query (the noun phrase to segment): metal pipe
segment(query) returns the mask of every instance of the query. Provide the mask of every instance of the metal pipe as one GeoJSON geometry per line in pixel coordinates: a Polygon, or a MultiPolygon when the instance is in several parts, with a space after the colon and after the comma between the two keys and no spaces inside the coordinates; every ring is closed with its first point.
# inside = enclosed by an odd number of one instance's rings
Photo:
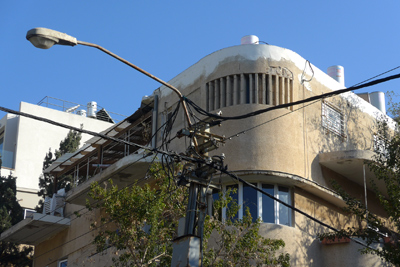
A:
{"type": "Polygon", "coordinates": [[[156,81],[173,90],[178,96],[182,104],[186,117],[189,127],[192,125],[190,119],[187,107],[182,94],[179,90],[170,84],[164,81],[144,70],[117,55],[106,49],[96,44],[86,42],[82,41],[77,41],[78,44],[96,48],[109,55],[122,62],[140,72],[151,78],[156,81]]]}

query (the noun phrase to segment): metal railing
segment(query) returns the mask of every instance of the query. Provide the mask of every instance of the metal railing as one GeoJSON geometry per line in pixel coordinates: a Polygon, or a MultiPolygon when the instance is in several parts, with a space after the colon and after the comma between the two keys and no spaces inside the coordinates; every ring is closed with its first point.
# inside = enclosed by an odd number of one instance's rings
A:
{"type": "MultiPolygon", "coordinates": [[[[79,114],[83,110],[87,111],[87,104],[81,104],[68,101],[48,96],[46,96],[39,101],[37,105],[46,107],[61,111],[70,113],[75,114],[79,114]]],[[[100,120],[116,123],[120,121],[128,117],[127,116],[109,111],[97,104],[96,118],[100,120]]]]}

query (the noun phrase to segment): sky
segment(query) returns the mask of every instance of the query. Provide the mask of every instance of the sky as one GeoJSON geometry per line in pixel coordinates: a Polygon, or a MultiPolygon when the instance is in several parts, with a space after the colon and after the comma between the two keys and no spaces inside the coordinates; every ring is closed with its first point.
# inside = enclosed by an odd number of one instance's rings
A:
{"type": "MultiPolygon", "coordinates": [[[[143,96],[151,93],[161,85],[153,80],[96,49],[84,46],[55,46],[47,50],[38,49],[25,39],[27,30],[37,27],[45,27],[66,33],[80,40],[100,45],[165,81],[169,80],[207,55],[220,49],[240,44],[241,37],[252,34],[258,36],[260,41],[292,50],[325,72],[330,65],[343,65],[345,72],[346,87],[356,84],[400,65],[400,55],[399,51],[400,1],[395,0],[369,1],[354,0],[318,1],[281,1],[259,0],[238,1],[234,0],[171,1],[146,1],[130,0],[108,1],[103,0],[29,1],[1,0],[0,5],[0,107],[18,110],[20,101],[36,104],[47,96],[85,105],[91,101],[95,101],[106,110],[120,114],[129,115],[136,111],[143,96]]],[[[400,79],[361,90],[361,92],[388,91],[400,92],[400,79]]],[[[385,76],[400,73],[399,68],[385,76]]],[[[0,118],[4,116],[5,112],[0,112],[0,118]]]]}

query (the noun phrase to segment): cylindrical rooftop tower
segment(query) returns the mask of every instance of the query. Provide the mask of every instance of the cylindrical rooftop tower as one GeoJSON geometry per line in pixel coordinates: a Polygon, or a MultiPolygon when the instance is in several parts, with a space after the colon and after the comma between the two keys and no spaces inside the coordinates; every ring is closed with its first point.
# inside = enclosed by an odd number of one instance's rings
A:
{"type": "Polygon", "coordinates": [[[344,87],[345,87],[344,73],[344,69],[343,66],[337,65],[333,65],[335,66],[330,66],[327,70],[327,74],[338,82],[344,87]]]}

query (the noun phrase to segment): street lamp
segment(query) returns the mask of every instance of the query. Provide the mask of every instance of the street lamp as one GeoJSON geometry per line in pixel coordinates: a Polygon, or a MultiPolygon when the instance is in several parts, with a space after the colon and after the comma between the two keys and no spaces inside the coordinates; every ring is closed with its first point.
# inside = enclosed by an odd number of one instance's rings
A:
{"type": "Polygon", "coordinates": [[[51,48],[54,44],[67,45],[74,46],[78,44],[77,39],[64,33],[63,33],[49,29],[43,28],[35,28],[28,31],[26,37],[35,47],[43,49],[47,49],[51,48]]]}
{"type": "Polygon", "coordinates": [[[179,97],[183,107],[189,127],[192,125],[190,119],[188,111],[182,93],[176,88],[170,84],[145,71],[137,66],[124,59],[102,47],[96,44],[80,41],[73,37],[64,33],[49,29],[45,28],[33,28],[27,32],[26,39],[30,41],[35,47],[43,49],[47,49],[51,48],[55,44],[72,46],[79,45],[77,44],[93,47],[98,49],[115,58],[149,77],[156,81],[173,90],[179,97]]]}

